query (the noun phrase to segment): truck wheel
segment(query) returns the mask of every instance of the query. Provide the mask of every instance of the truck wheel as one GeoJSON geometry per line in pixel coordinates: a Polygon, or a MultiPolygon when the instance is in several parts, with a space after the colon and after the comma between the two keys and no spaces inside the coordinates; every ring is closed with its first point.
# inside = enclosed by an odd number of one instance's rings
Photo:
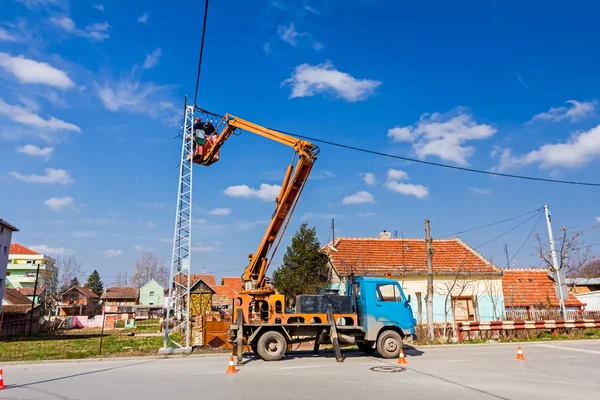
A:
{"type": "Polygon", "coordinates": [[[376,351],[376,349],[373,342],[358,342],[357,345],[358,349],[363,352],[367,354],[371,354],[376,351]]]}
{"type": "Polygon", "coordinates": [[[396,358],[399,356],[399,352],[403,345],[402,337],[397,332],[390,330],[383,332],[379,337],[377,343],[377,350],[381,357],[388,359],[392,358],[396,358]]]}
{"type": "Polygon", "coordinates": [[[257,344],[255,343],[251,344],[250,346],[253,353],[257,354],[257,344]]]}
{"type": "Polygon", "coordinates": [[[282,358],[286,351],[287,345],[285,337],[280,333],[276,331],[270,331],[263,334],[259,339],[257,345],[257,350],[258,354],[263,360],[268,361],[276,361],[282,358]]]}

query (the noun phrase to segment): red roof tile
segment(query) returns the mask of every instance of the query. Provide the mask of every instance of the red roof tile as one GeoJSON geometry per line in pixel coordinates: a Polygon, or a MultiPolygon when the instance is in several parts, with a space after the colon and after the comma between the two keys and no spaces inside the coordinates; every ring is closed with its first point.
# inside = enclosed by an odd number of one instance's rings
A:
{"type": "Polygon", "coordinates": [[[10,254],[32,255],[38,255],[40,254],[20,244],[16,243],[12,243],[10,247],[10,254]]]}
{"type": "MultiPolygon", "coordinates": [[[[542,307],[546,306],[559,307],[559,301],[556,295],[554,282],[548,275],[548,271],[544,269],[506,269],[503,271],[502,282],[505,307],[542,307]]],[[[576,298],[571,292],[565,302],[565,306],[570,307],[580,307],[584,304],[576,298]]]]}
{"type": "Polygon", "coordinates": [[[24,294],[18,290],[14,288],[5,288],[4,295],[4,300],[13,305],[31,305],[32,301],[24,294]]]}
{"type": "Polygon", "coordinates": [[[34,294],[34,288],[26,287],[24,288],[18,288],[17,290],[21,293],[26,296],[33,296],[34,294]]]}
{"type": "MultiPolygon", "coordinates": [[[[217,286],[215,276],[212,274],[191,274],[190,279],[191,287],[195,285],[199,280],[203,280],[205,284],[211,287],[217,286]]],[[[176,282],[183,283],[188,277],[184,274],[177,274],[175,277],[176,282]]]]}
{"type": "MultiPolygon", "coordinates": [[[[329,255],[331,260],[338,273],[342,275],[352,273],[370,275],[384,275],[389,273],[393,275],[408,274],[421,274],[427,272],[427,258],[426,243],[424,239],[388,239],[366,238],[336,238],[333,250],[330,243],[321,249],[329,255]]],[[[436,239],[432,240],[433,258],[433,270],[435,274],[452,273],[457,271],[473,273],[501,273],[500,269],[458,238],[452,239],[436,239]]]]}
{"type": "MultiPolygon", "coordinates": [[[[5,313],[29,313],[31,310],[31,304],[25,305],[27,304],[20,304],[16,305],[3,305],[2,308],[2,312],[5,313]]],[[[33,307],[35,311],[35,309],[39,309],[40,305],[36,305],[33,307]]]]}
{"type": "Polygon", "coordinates": [[[221,280],[221,285],[225,285],[228,286],[234,290],[234,291],[239,292],[243,290],[243,283],[241,277],[222,277],[221,280]]]}
{"type": "Polygon", "coordinates": [[[112,287],[106,288],[102,294],[101,299],[118,299],[133,300],[137,300],[138,294],[138,290],[134,287],[127,287],[124,286],[120,287],[112,287]]]}

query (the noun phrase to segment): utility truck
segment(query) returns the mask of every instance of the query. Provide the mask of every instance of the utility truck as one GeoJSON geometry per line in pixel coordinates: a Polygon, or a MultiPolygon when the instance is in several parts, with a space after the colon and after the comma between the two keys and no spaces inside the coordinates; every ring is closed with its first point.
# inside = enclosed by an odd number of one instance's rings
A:
{"type": "Polygon", "coordinates": [[[243,290],[234,298],[233,311],[234,322],[229,328],[229,337],[237,354],[238,363],[241,363],[243,344],[249,345],[263,360],[272,361],[281,359],[290,344],[315,340],[314,352],[318,352],[320,344],[333,343],[337,361],[341,361],[340,344],[355,344],[363,351],[369,353],[376,351],[384,358],[397,358],[405,337],[413,335],[415,323],[410,305],[398,282],[384,278],[350,277],[345,286],[345,295],[340,295],[334,291],[318,296],[298,296],[296,300],[296,310],[290,313],[285,310],[286,299],[271,286],[266,274],[319,153],[319,148],[308,141],[299,139],[282,132],[264,127],[226,113],[216,127],[199,119],[194,124],[193,163],[208,166],[220,160],[220,150],[224,143],[239,130],[252,133],[294,148],[292,162],[287,168],[270,222],[256,251],[249,255],[249,262],[242,277],[243,290]]]}

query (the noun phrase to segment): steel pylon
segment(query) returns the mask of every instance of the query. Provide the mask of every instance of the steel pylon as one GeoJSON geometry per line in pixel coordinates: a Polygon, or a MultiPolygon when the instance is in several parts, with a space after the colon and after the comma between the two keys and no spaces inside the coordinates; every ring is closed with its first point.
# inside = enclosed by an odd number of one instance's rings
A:
{"type": "Polygon", "coordinates": [[[163,347],[159,351],[164,353],[181,352],[191,352],[190,296],[192,212],[193,135],[194,107],[186,104],[182,136],[182,144],[176,214],[173,241],[173,249],[168,290],[169,290],[169,300],[166,315],[163,347]],[[182,332],[183,336],[178,340],[172,338],[173,334],[182,332]],[[174,319],[177,325],[169,330],[169,322],[174,319]]]}

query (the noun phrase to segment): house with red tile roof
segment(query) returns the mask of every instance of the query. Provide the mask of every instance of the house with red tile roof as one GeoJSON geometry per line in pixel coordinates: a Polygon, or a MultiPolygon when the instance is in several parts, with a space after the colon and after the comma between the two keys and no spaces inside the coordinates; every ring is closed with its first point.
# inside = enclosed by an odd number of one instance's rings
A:
{"type": "MultiPolygon", "coordinates": [[[[530,318],[534,318],[534,311],[555,311],[559,309],[559,300],[555,288],[555,283],[548,274],[548,270],[544,269],[505,269],[502,278],[502,283],[505,307],[507,311],[527,311],[530,318]]],[[[567,310],[582,310],[584,305],[574,294],[569,292],[568,297],[564,299],[565,306],[567,310]]]]}
{"type": "MultiPolygon", "coordinates": [[[[456,320],[489,320],[502,318],[504,308],[502,290],[502,270],[458,237],[450,239],[432,239],[434,285],[433,308],[435,321],[452,320],[452,311],[456,316],[456,320]]],[[[425,239],[395,239],[383,236],[379,238],[348,238],[340,237],[323,247],[322,251],[328,254],[330,262],[330,273],[332,286],[342,289],[350,274],[379,277],[388,277],[400,283],[407,297],[410,295],[414,316],[422,321],[426,321],[425,300],[427,289],[427,254],[425,239]]]]}
{"type": "Polygon", "coordinates": [[[222,276],[220,285],[224,285],[228,286],[238,293],[243,290],[243,282],[241,278],[242,277],[223,277],[222,276]]]}
{"type": "MultiPolygon", "coordinates": [[[[10,252],[8,256],[8,261],[6,275],[6,283],[8,287],[20,289],[28,289],[33,290],[37,276],[38,280],[38,292],[35,297],[36,304],[40,303],[38,297],[41,292],[43,292],[42,288],[46,288],[47,291],[54,291],[54,287],[47,287],[57,280],[58,270],[55,265],[55,259],[47,255],[39,253],[32,249],[17,243],[10,244],[10,252]]],[[[33,291],[31,297],[33,300],[33,291]]]]}
{"type": "Polygon", "coordinates": [[[102,310],[99,304],[100,297],[89,289],[89,288],[77,286],[73,286],[62,293],[58,306],[60,316],[94,316],[100,314],[102,310]]]}

